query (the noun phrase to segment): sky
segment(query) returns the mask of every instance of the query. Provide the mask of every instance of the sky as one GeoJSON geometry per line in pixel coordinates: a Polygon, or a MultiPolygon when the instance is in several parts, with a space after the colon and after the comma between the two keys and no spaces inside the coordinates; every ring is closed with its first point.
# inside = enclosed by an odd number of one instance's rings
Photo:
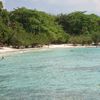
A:
{"type": "Polygon", "coordinates": [[[21,7],[25,7],[33,9],[37,9],[38,10],[47,12],[53,14],[68,13],[76,11],[87,11],[89,13],[94,13],[100,15],[100,0],[0,0],[1,1],[5,2],[4,3],[5,8],[9,10],[13,10],[15,8],[21,7]]]}

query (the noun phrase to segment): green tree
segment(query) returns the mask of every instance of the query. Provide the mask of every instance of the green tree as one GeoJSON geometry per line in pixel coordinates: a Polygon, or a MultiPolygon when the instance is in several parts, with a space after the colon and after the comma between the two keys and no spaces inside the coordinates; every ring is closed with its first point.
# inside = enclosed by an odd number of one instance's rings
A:
{"type": "Polygon", "coordinates": [[[100,41],[100,32],[94,32],[92,35],[92,39],[95,45],[99,45],[98,44],[100,41]]]}
{"type": "Polygon", "coordinates": [[[4,9],[3,8],[3,4],[1,0],[0,2],[0,10],[4,9]]]}
{"type": "Polygon", "coordinates": [[[97,16],[93,14],[89,15],[85,14],[85,12],[74,12],[67,15],[65,13],[64,15],[62,14],[57,17],[57,21],[61,26],[62,24],[63,29],[68,33],[75,35],[78,35],[86,33],[86,34],[90,34],[94,31],[98,31],[96,30],[100,29],[99,23],[98,23],[100,20],[100,18],[97,16]]]}

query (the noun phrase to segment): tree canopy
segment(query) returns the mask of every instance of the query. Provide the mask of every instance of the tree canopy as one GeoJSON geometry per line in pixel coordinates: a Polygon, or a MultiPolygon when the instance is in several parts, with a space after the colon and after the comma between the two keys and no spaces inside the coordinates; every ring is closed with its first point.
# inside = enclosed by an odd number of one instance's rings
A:
{"type": "Polygon", "coordinates": [[[48,44],[47,45],[54,43],[52,44],[70,43],[74,43],[89,44],[93,42],[97,45],[100,41],[100,17],[94,14],[87,14],[84,12],[79,12],[79,11],[68,14],[60,14],[56,16],[57,15],[52,15],[41,11],[37,11],[35,8],[34,10],[25,8],[26,7],[18,8],[12,11],[8,11],[5,9],[3,9],[3,5],[1,1],[0,2],[0,44],[3,45],[11,45],[15,47],[22,46],[32,46],[48,44]]]}
{"type": "Polygon", "coordinates": [[[90,14],[90,15],[84,13],[86,12],[74,12],[67,15],[68,14],[62,14],[57,16],[57,20],[60,25],[62,25],[62,26],[64,30],[65,31],[69,33],[70,34],[76,35],[83,34],[88,34],[89,33],[90,34],[95,31],[98,31],[100,28],[100,17],[94,14],[90,14]]]}

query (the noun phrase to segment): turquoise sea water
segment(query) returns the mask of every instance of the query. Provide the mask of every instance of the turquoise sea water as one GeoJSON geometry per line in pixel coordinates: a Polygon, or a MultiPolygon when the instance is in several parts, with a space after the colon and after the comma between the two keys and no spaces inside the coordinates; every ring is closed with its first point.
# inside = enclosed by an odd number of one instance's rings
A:
{"type": "Polygon", "coordinates": [[[100,100],[100,48],[81,48],[69,49],[63,48],[65,49],[52,49],[44,51],[37,51],[26,53],[21,54],[17,54],[5,57],[5,59],[0,61],[0,100],[100,100]]]}

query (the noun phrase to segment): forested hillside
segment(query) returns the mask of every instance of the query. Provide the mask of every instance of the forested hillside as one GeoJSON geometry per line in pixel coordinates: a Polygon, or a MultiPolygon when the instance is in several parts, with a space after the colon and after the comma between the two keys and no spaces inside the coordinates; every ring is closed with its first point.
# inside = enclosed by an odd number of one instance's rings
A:
{"type": "Polygon", "coordinates": [[[0,4],[0,45],[4,46],[4,45],[8,46],[12,45],[14,47],[26,46],[25,47],[31,46],[35,46],[47,44],[47,45],[52,44],[73,43],[71,44],[80,44],[84,45],[85,44],[89,44],[93,43],[98,44],[100,41],[100,16],[98,16],[94,14],[87,14],[84,12],[74,12],[69,14],[65,14],[53,15],[40,11],[28,9],[23,7],[24,8],[18,8],[13,11],[10,11],[10,12],[5,9],[3,9],[3,5],[1,1],[0,4]]]}

